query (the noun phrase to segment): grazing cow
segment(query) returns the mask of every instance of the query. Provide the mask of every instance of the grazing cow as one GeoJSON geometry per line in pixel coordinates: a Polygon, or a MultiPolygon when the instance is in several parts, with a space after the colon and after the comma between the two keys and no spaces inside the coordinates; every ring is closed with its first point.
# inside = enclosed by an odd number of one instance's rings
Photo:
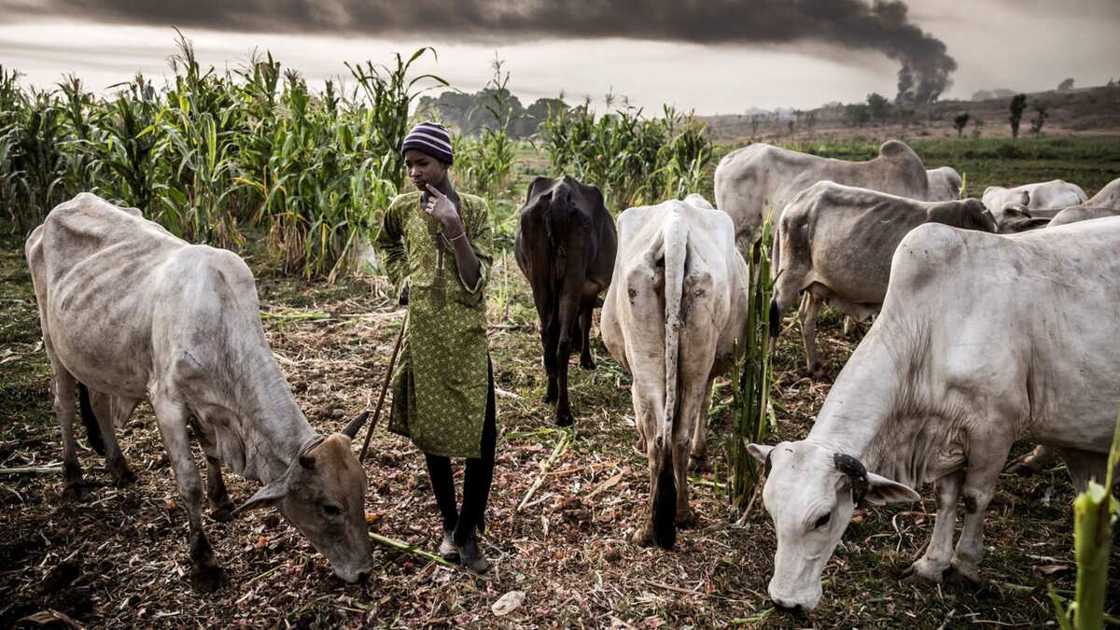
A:
{"type": "Polygon", "coordinates": [[[243,259],[228,251],[186,243],[134,212],[124,211],[91,194],[83,193],[53,209],[28,238],[25,249],[37,299],[44,344],[54,374],[52,403],[62,429],[65,494],[82,496],[82,473],[76,454],[74,392],[80,387],[82,413],[95,446],[102,445],[114,477],[121,483],[133,478],[115,438],[114,425],[125,421],[140,399],[149,399],[188,514],[192,577],[196,586],[207,591],[219,585],[223,576],[201,524],[203,489],[219,521],[251,508],[273,505],[327,557],[339,578],[352,582],[369,573],[373,562],[364,514],[365,475],[349,445],[364,418],[360,416],[342,433],[318,435],[301,413],[270,350],[261,325],[255,281],[243,259]],[[265,485],[244,504],[233,510],[219,465],[265,485]],[[190,447],[189,432],[196,434],[207,462],[207,483],[203,487],[190,447]]]}
{"type": "Polygon", "coordinates": [[[1092,207],[1087,203],[1086,205],[1069,207],[1064,209],[1055,215],[1049,223],[1049,227],[1054,227],[1099,218],[1110,217],[1120,215],[1120,204],[1117,204],[1118,207],[1092,207]]]}
{"type": "Polygon", "coordinates": [[[799,294],[806,293],[806,303],[800,312],[808,372],[819,376],[819,366],[815,342],[816,316],[822,302],[827,302],[854,319],[863,320],[878,310],[887,292],[892,254],[908,232],[919,225],[932,222],[991,232],[996,230],[994,219],[978,200],[922,202],[865,189],[849,187],[826,181],[818,183],[798,195],[786,208],[777,226],[776,241],[780,254],[770,320],[773,334],[777,335],[781,313],[797,303],[799,294]]]}
{"type": "Polygon", "coordinates": [[[926,170],[929,187],[927,201],[949,201],[959,199],[962,185],[962,178],[956,170],[948,166],[944,166],[939,168],[926,170]]]}
{"type": "Polygon", "coordinates": [[[599,189],[566,176],[555,180],[539,176],[530,185],[526,203],[521,209],[515,248],[516,261],[530,284],[539,318],[544,363],[548,378],[546,402],[557,403],[555,422],[561,426],[572,425],[567,378],[569,357],[573,351],[580,351],[580,366],[586,369],[594,369],[589,339],[593,312],[600,293],[610,285],[617,243],[615,227],[599,189]]]}
{"type": "Polygon", "coordinates": [[[1085,206],[1111,208],[1120,208],[1120,178],[1116,178],[1106,185],[1091,198],[1084,203],[1085,206]]]}
{"type": "Polygon", "coordinates": [[[717,207],[733,217],[737,238],[752,240],[758,237],[765,213],[772,212],[771,220],[776,224],[787,204],[799,193],[819,181],[830,180],[841,184],[866,188],[915,199],[927,199],[929,194],[928,175],[921,160],[913,150],[902,142],[891,140],[881,144],[878,157],[868,161],[854,162],[820,157],[759,143],[731,152],[720,161],[715,172],[715,192],[717,207]]]}
{"type": "Polygon", "coordinates": [[[677,526],[691,522],[687,487],[690,451],[699,464],[705,458],[705,421],[713,378],[732,364],[735,342],[746,321],[747,272],[745,262],[736,247],[732,220],[695,193],[682,201],[668,201],[655,206],[629,208],[618,219],[620,246],[612,282],[603,309],[601,326],[603,341],[612,355],[632,375],[632,397],[640,449],[648,458],[651,487],[649,513],[630,540],[637,544],[673,548],[677,526]]]}
{"type": "Polygon", "coordinates": [[[1087,195],[1078,185],[1056,179],[1047,182],[1033,183],[1011,188],[994,186],[986,188],[981,198],[984,204],[992,213],[998,224],[1003,225],[1005,208],[1015,204],[1021,205],[1028,209],[1032,217],[1052,217],[1058,210],[1083,203],[1087,200],[1087,195]]]}
{"type": "Polygon", "coordinates": [[[777,552],[768,594],[778,606],[812,609],[821,597],[820,575],[861,500],[876,504],[919,500],[913,489],[929,480],[935,483],[937,513],[929,546],[910,569],[915,576],[939,583],[950,570],[975,581],[983,549],[982,520],[1013,442],[1024,437],[1059,449],[1078,489],[1092,476],[1102,480],[1120,398],[1120,320],[1115,313],[1120,300],[1120,218],[1109,218],[1006,237],[930,224],[913,229],[896,249],[883,310],[834,383],[807,438],[748,449],[768,470],[762,499],[777,532],[777,552]],[[958,500],[964,505],[963,529],[955,551],[952,546],[958,500]]]}

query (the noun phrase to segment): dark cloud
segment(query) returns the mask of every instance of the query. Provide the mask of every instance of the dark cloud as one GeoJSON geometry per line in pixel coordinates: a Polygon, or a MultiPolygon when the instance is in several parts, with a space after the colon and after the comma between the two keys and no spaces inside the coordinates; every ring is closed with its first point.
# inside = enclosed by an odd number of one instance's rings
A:
{"type": "Polygon", "coordinates": [[[143,0],[48,0],[30,5],[20,0],[0,0],[0,11],[9,15],[65,17],[114,22],[260,32],[306,32],[359,35],[426,35],[461,40],[610,37],[725,45],[780,44],[801,41],[816,41],[845,48],[876,51],[897,61],[913,78],[910,98],[937,97],[948,85],[957,63],[947,54],[945,44],[909,21],[907,5],[900,0],[757,0],[630,0],[622,3],[605,0],[335,0],[198,0],[166,3],[143,0]]]}

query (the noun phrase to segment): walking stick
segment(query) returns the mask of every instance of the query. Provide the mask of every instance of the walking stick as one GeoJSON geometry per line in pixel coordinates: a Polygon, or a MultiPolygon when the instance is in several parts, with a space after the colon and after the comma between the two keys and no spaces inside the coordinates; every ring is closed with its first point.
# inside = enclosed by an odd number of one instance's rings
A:
{"type": "Polygon", "coordinates": [[[363,463],[365,459],[374,428],[379,418],[388,388],[390,384],[398,355],[401,346],[406,325],[406,321],[401,323],[401,328],[394,347],[384,381],[375,410],[374,415],[368,427],[367,432],[359,458],[359,462],[363,463]]]}

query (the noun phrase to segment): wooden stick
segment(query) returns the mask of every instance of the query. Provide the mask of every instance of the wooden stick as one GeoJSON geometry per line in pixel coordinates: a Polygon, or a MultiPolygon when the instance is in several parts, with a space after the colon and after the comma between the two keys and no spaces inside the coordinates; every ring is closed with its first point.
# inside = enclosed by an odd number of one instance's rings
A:
{"type": "Polygon", "coordinates": [[[400,330],[394,347],[375,411],[373,417],[370,421],[359,459],[360,463],[364,462],[368,450],[374,427],[378,422],[387,391],[390,384],[400,348],[402,344],[403,336],[405,332],[406,322],[402,322],[400,330]]]}
{"type": "Polygon", "coordinates": [[[0,469],[0,475],[42,474],[53,474],[61,472],[62,468],[61,465],[50,465],[46,466],[33,466],[4,468],[0,469]]]}
{"type": "Polygon", "coordinates": [[[704,593],[674,586],[650,580],[646,580],[646,583],[652,586],[663,589],[683,594],[702,597],[706,595],[704,593]]]}
{"type": "Polygon", "coordinates": [[[554,448],[548,459],[543,462],[540,467],[540,473],[523,498],[515,510],[516,511],[521,511],[546,479],[548,470],[563,453],[567,448],[571,441],[571,433],[564,433],[560,440],[554,448]]]}
{"type": "Polygon", "coordinates": [[[432,562],[445,566],[457,569],[458,565],[444,559],[438,555],[423,550],[416,546],[391,538],[374,533],[369,533],[370,539],[382,545],[420,557],[432,562]]]}

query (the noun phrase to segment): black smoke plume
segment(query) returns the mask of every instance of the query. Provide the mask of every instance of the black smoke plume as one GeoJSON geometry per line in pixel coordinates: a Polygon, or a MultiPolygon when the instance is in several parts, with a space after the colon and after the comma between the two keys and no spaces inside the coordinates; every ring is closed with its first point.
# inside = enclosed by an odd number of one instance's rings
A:
{"type": "Polygon", "coordinates": [[[912,84],[900,91],[898,101],[932,101],[948,87],[957,63],[947,53],[945,44],[908,21],[908,6],[900,0],[721,0],[441,0],[195,0],[188,2],[152,2],[145,0],[47,0],[32,4],[21,0],[0,0],[0,13],[26,17],[34,15],[65,16],[105,21],[243,31],[324,33],[358,35],[428,35],[433,37],[459,40],[566,38],[622,38],[726,45],[779,44],[810,40],[849,49],[877,51],[899,62],[912,78],[912,84]]]}

